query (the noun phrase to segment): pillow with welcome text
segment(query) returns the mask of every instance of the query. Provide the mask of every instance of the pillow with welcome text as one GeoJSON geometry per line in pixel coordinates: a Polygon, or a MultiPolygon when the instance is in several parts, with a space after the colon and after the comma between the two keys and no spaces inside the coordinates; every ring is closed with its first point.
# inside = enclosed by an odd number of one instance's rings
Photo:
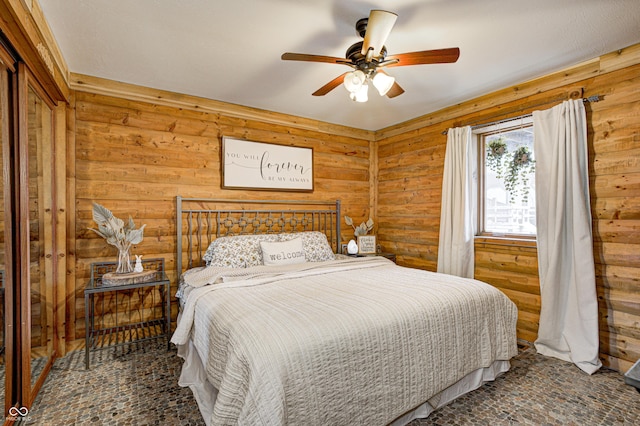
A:
{"type": "Polygon", "coordinates": [[[260,244],[262,252],[264,265],[283,265],[303,263],[306,263],[305,253],[303,249],[302,238],[296,238],[288,241],[274,242],[269,242],[261,241],[260,244]]]}

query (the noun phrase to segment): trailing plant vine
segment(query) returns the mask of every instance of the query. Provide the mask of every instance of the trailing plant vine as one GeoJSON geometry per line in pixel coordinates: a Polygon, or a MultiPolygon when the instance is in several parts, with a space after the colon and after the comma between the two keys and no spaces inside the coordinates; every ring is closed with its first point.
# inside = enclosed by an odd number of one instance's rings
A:
{"type": "Polygon", "coordinates": [[[503,180],[506,191],[511,195],[510,202],[514,202],[517,195],[521,196],[524,203],[528,202],[529,188],[529,180],[531,175],[535,170],[535,160],[533,160],[531,151],[525,146],[521,146],[512,152],[508,152],[506,143],[502,137],[489,142],[487,146],[486,162],[489,169],[495,172],[498,179],[503,180]]]}
{"type": "Polygon", "coordinates": [[[501,179],[503,170],[503,158],[507,150],[506,144],[503,138],[501,136],[500,138],[493,140],[488,144],[487,151],[487,165],[490,169],[496,173],[498,178],[501,179]]]}
{"type": "Polygon", "coordinates": [[[535,169],[535,161],[531,158],[532,156],[530,150],[525,146],[519,146],[512,155],[509,163],[507,172],[504,180],[505,184],[505,189],[514,197],[517,193],[521,196],[524,203],[527,203],[529,192],[529,178],[535,169]]]}

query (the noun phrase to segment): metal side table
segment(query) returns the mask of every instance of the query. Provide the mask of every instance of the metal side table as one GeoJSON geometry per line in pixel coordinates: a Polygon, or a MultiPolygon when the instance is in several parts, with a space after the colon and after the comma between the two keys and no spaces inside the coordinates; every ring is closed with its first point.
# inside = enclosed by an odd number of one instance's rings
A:
{"type": "Polygon", "coordinates": [[[102,276],[117,269],[117,262],[100,262],[91,264],[91,277],[84,291],[85,305],[85,368],[90,369],[90,351],[123,346],[142,341],[166,337],[168,351],[170,347],[170,282],[165,273],[163,258],[141,260],[145,271],[156,271],[156,275],[149,282],[118,285],[107,285],[102,283],[102,276]],[[122,301],[118,302],[118,296],[122,296],[122,301]],[[158,292],[160,300],[155,300],[158,292]],[[158,287],[157,293],[152,287],[158,287]]]}

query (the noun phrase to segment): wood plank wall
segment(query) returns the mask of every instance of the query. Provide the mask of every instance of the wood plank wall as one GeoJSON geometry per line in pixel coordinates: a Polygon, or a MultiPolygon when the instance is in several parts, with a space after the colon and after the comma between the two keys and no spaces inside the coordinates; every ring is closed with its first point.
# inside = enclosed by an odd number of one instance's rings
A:
{"type": "MultiPolygon", "coordinates": [[[[399,125],[371,133],[313,121],[110,82],[84,76],[75,76],[67,120],[68,135],[67,188],[69,200],[66,341],[84,337],[83,291],[91,262],[115,259],[115,250],[85,228],[91,226],[91,201],[100,202],[122,218],[131,214],[138,224],[146,223],[145,240],[132,253],[165,258],[175,292],[174,197],[180,195],[194,197],[343,200],[343,212],[358,221],[372,215],[376,221],[378,240],[384,250],[396,253],[399,264],[430,270],[436,270],[442,176],[446,138],[441,132],[451,127],[512,117],[550,106],[578,93],[585,96],[604,95],[604,101],[588,105],[592,213],[594,220],[594,246],[600,314],[601,356],[605,365],[624,372],[640,355],[640,242],[637,235],[640,218],[639,110],[640,106],[640,46],[634,46],[558,73],[487,95],[399,125]],[[316,191],[312,194],[220,190],[219,148],[221,135],[315,148],[316,191]]],[[[536,244],[479,239],[476,244],[476,276],[498,287],[514,300],[519,309],[518,336],[532,342],[536,337],[540,305],[536,244]]],[[[148,296],[133,301],[148,309],[148,296]]],[[[351,236],[344,227],[343,240],[351,236]]]]}
{"type": "MultiPolygon", "coordinates": [[[[373,138],[372,132],[335,126],[294,117],[244,108],[82,76],[75,76],[76,86],[67,117],[68,144],[67,175],[68,208],[72,209],[68,230],[68,259],[66,331],[67,341],[84,338],[84,288],[89,278],[91,262],[116,260],[116,250],[87,228],[92,226],[92,202],[97,202],[112,210],[115,215],[124,219],[131,215],[137,226],[146,224],[143,242],[132,249],[132,254],[142,254],[144,258],[163,257],[172,283],[172,295],[176,292],[175,253],[175,196],[234,199],[342,200],[343,212],[359,220],[370,215],[370,142],[373,138]],[[315,188],[314,193],[224,190],[220,189],[220,147],[222,135],[255,141],[314,148],[315,188]],[[117,97],[104,94],[118,92],[117,97]]],[[[99,304],[107,309],[121,303],[152,310],[150,294],[134,295],[132,301],[98,300],[99,304]]],[[[172,314],[174,321],[178,310],[174,299],[172,314]]]]}
{"type": "MultiPolygon", "coordinates": [[[[450,127],[478,124],[521,115],[537,109],[546,109],[577,93],[585,96],[604,95],[604,100],[588,104],[588,135],[594,244],[600,321],[600,354],[604,364],[620,371],[626,371],[640,356],[640,44],[579,65],[568,70],[516,86],[377,132],[378,180],[377,209],[378,239],[385,250],[395,252],[400,264],[435,271],[437,266],[440,202],[446,138],[441,132],[450,127]]],[[[482,238],[476,241],[475,276],[502,289],[519,307],[518,336],[529,341],[536,340],[540,307],[536,244],[482,238]]]]}

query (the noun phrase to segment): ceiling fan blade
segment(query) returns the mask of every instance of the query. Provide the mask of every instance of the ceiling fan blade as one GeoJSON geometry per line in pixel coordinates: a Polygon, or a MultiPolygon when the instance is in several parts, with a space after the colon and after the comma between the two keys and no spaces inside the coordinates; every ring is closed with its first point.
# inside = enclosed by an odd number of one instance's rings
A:
{"type": "Polygon", "coordinates": [[[386,61],[398,59],[398,63],[392,63],[386,66],[388,67],[403,66],[424,64],[447,63],[452,63],[458,60],[460,53],[459,48],[448,48],[446,49],[440,49],[406,53],[388,56],[386,57],[386,61]]]}
{"type": "Polygon", "coordinates": [[[329,56],[315,55],[306,54],[292,53],[287,52],[287,53],[282,54],[281,59],[284,60],[307,61],[308,62],[334,63],[343,64],[347,61],[343,58],[333,57],[329,56]]]}
{"type": "Polygon", "coordinates": [[[397,15],[394,13],[382,10],[372,10],[368,18],[367,27],[361,52],[361,54],[365,57],[370,47],[373,47],[373,57],[378,57],[382,48],[396,21],[397,15]]]}
{"type": "Polygon", "coordinates": [[[386,96],[389,98],[393,98],[402,94],[405,92],[403,88],[396,82],[395,81],[391,89],[387,92],[386,96]]]}
{"type": "Polygon", "coordinates": [[[343,83],[345,75],[349,73],[347,73],[346,72],[332,80],[313,93],[311,94],[314,96],[323,96],[325,95],[343,83]]]}

